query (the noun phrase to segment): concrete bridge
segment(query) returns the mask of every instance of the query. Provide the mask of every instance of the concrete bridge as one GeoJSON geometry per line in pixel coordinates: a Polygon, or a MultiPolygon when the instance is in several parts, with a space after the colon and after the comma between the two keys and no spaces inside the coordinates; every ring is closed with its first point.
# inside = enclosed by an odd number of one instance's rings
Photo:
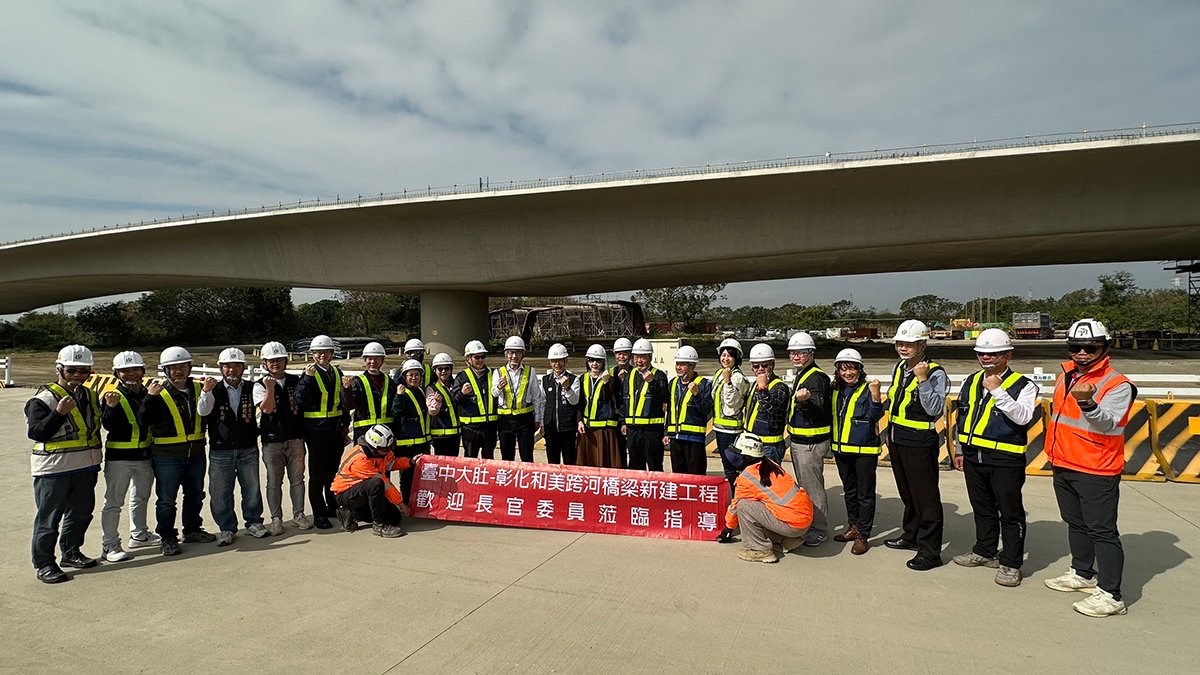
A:
{"type": "Polygon", "coordinates": [[[488,295],[550,295],[604,292],[662,286],[899,271],[1200,258],[1200,133],[1189,132],[935,153],[914,150],[858,159],[787,162],[575,184],[565,179],[549,185],[289,208],[125,227],[0,246],[0,313],[18,312],[63,301],[168,287],[248,285],[317,287],[420,293],[423,338],[434,348],[459,353],[466,340],[485,335],[488,295]]]}

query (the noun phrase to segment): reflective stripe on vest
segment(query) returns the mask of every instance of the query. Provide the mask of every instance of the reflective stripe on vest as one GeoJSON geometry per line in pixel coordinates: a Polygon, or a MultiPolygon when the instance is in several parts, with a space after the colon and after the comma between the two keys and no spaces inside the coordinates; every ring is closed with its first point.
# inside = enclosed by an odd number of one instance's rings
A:
{"type": "MultiPolygon", "coordinates": [[[[519,415],[534,412],[534,407],[530,405],[513,408],[514,400],[519,405],[524,403],[530,380],[532,379],[532,366],[521,366],[521,372],[515,396],[511,390],[511,382],[506,389],[510,395],[505,396],[506,401],[497,410],[498,415],[519,415]]],[[[508,369],[506,365],[496,372],[507,381],[508,375],[508,369]]]]}
{"type": "MultiPolygon", "coordinates": [[[[163,388],[158,395],[164,400],[171,415],[176,435],[164,438],[160,437],[155,439],[155,443],[160,445],[181,444],[186,442],[203,441],[205,437],[201,427],[201,416],[197,412],[193,415],[194,419],[193,430],[185,431],[181,413],[170,393],[168,388],[163,388]]],[[[198,401],[202,389],[200,383],[194,380],[192,390],[193,401],[198,401]]]]}
{"type": "Polygon", "coordinates": [[[845,409],[846,413],[843,419],[838,419],[840,408],[838,407],[839,389],[835,387],[832,394],[831,403],[833,407],[833,418],[834,426],[831,446],[834,452],[857,454],[881,454],[881,446],[862,446],[849,444],[851,433],[852,422],[860,397],[868,389],[865,382],[859,385],[849,400],[845,409]]]}
{"type": "MultiPolygon", "coordinates": [[[[987,403],[983,405],[980,414],[975,414],[980,408],[978,383],[984,372],[980,371],[968,377],[965,388],[968,392],[968,408],[966,412],[967,418],[962,426],[969,429],[969,433],[958,432],[958,440],[965,445],[1019,454],[1024,454],[1026,445],[1014,444],[986,438],[984,434],[994,412],[995,400],[994,396],[987,396],[987,403]],[[974,416],[977,420],[972,426],[971,421],[974,416]]],[[[1014,371],[1000,384],[1001,388],[1006,390],[1022,378],[1021,374],[1014,371]]]]}
{"type": "MultiPolygon", "coordinates": [[[[798,436],[806,436],[811,437],[831,433],[831,428],[829,425],[817,427],[797,427],[792,425],[791,422],[794,418],[794,414],[796,406],[796,400],[793,393],[790,400],[786,429],[787,433],[798,436]]],[[[810,368],[796,381],[795,386],[798,389],[814,372],[825,373],[815,366],[810,368]]]]}
{"type": "Polygon", "coordinates": [[[131,427],[131,437],[129,441],[109,440],[106,445],[109,449],[141,449],[149,447],[154,443],[149,433],[144,437],[141,436],[141,429],[137,422],[136,417],[128,400],[125,396],[119,389],[114,389],[120,397],[120,405],[131,427]]]}
{"type": "Polygon", "coordinates": [[[765,495],[770,498],[772,502],[781,507],[786,507],[795,496],[799,493],[801,488],[796,483],[782,496],[776,494],[762,485],[759,479],[751,474],[749,470],[743,470],[740,475],[744,477],[761,492],[765,495]]]}
{"type": "Polygon", "coordinates": [[[406,387],[404,393],[412,402],[417,415],[422,436],[415,438],[396,438],[396,446],[407,446],[423,444],[428,440],[430,433],[428,412],[421,405],[417,398],[413,393],[413,387],[406,387]]]}
{"type": "MultiPolygon", "coordinates": [[[[42,452],[52,452],[85,448],[89,447],[89,430],[77,404],[68,414],[76,431],[74,437],[58,441],[38,442],[34,444],[34,450],[42,452]]],[[[47,383],[46,388],[54,393],[57,400],[71,396],[65,389],[56,383],[47,383]]],[[[92,410],[98,413],[98,397],[89,389],[89,397],[92,402],[92,410]]]]}
{"type": "MultiPolygon", "coordinates": [[[[617,420],[597,420],[598,407],[601,400],[600,394],[606,383],[596,377],[594,381],[598,382],[593,396],[591,384],[593,380],[590,371],[582,376],[582,387],[585,404],[584,413],[584,422],[586,427],[591,428],[617,427],[617,420]]],[[[610,375],[610,381],[614,376],[610,375]]]]}
{"type": "MultiPolygon", "coordinates": [[[[659,425],[664,423],[665,417],[644,417],[645,411],[646,396],[650,388],[650,383],[645,381],[643,375],[634,369],[628,372],[628,388],[626,424],[637,425],[659,425]],[[634,405],[635,385],[637,380],[641,380],[643,386],[638,396],[636,406],[634,405]]],[[[648,372],[658,375],[657,369],[651,367],[648,372]]]]}
{"type": "Polygon", "coordinates": [[[432,427],[432,420],[431,418],[429,433],[432,436],[444,436],[457,435],[459,432],[459,420],[450,398],[448,391],[439,380],[432,385],[442,398],[442,409],[449,412],[450,418],[450,427],[432,427]]]}
{"type": "MultiPolygon", "coordinates": [[[[480,415],[476,416],[463,416],[459,418],[462,423],[479,423],[498,420],[498,416],[495,411],[495,398],[491,395],[490,386],[481,389],[472,368],[468,367],[464,372],[471,384],[472,392],[476,398],[476,408],[480,415]],[[486,397],[486,405],[482,407],[479,405],[480,397],[486,397]]],[[[490,372],[485,366],[483,374],[486,380],[490,380],[490,372]]]]}
{"type": "MultiPolygon", "coordinates": [[[[782,442],[784,437],[782,433],[775,435],[768,435],[759,433],[754,430],[758,415],[759,407],[759,403],[757,399],[752,397],[752,403],[746,427],[750,432],[758,435],[762,443],[767,444],[773,444],[782,442]]],[[[775,378],[768,383],[767,393],[769,394],[776,386],[782,386],[786,388],[787,386],[781,379],[775,378]]]]}
{"type": "MultiPolygon", "coordinates": [[[[1132,408],[1132,401],[1113,429],[1104,431],[1092,428],[1075,398],[1069,394],[1067,383],[1069,373],[1076,365],[1069,361],[1063,364],[1064,371],[1056,381],[1051,417],[1047,420],[1046,453],[1053,465],[1099,475],[1119,475],[1125,465],[1125,433],[1132,408]]],[[[1092,398],[1099,406],[1109,393],[1122,386],[1129,386],[1136,398],[1136,386],[1125,376],[1112,369],[1109,360],[1107,356],[1087,373],[1079,375],[1072,386],[1077,386],[1082,382],[1094,383],[1096,390],[1092,398]]]]}
{"type": "MultiPolygon", "coordinates": [[[[727,383],[723,380],[723,369],[715,372],[712,378],[714,385],[714,403],[713,424],[715,428],[733,431],[739,431],[743,429],[742,418],[740,415],[736,418],[727,418],[722,416],[722,392],[727,383]]],[[[743,412],[745,402],[743,399],[743,412]]],[[[749,395],[747,392],[747,399],[749,395]]]]}
{"type": "Polygon", "coordinates": [[[342,416],[341,403],[342,381],[341,383],[342,372],[335,366],[331,366],[330,369],[333,375],[334,386],[331,407],[329,392],[318,369],[313,376],[321,393],[320,409],[316,411],[305,411],[302,415],[306,418],[322,419],[342,416]]]}
{"type": "Polygon", "coordinates": [[[371,385],[366,373],[358,375],[358,378],[362,386],[367,402],[368,418],[361,420],[356,419],[353,424],[355,428],[372,426],[376,424],[390,424],[394,419],[390,414],[390,380],[385,374],[380,400],[380,406],[377,412],[371,385]]]}
{"type": "MultiPolygon", "coordinates": [[[[894,371],[892,384],[888,394],[892,403],[890,413],[889,423],[918,430],[935,430],[936,421],[917,420],[908,418],[908,410],[913,402],[913,398],[919,383],[914,374],[907,387],[900,392],[900,386],[903,376],[903,361],[897,363],[894,371]],[[898,399],[894,396],[898,391],[900,395],[898,399]]],[[[941,366],[935,362],[929,360],[930,374],[936,369],[941,370],[941,366]]]]}
{"type": "MultiPolygon", "coordinates": [[[[667,433],[687,433],[703,435],[707,433],[707,425],[684,424],[693,393],[689,385],[679,405],[675,404],[679,392],[680,378],[676,377],[672,383],[671,395],[669,400],[670,414],[670,421],[667,427],[667,433]]],[[[698,386],[704,382],[706,378],[698,375],[693,381],[698,386]]]]}

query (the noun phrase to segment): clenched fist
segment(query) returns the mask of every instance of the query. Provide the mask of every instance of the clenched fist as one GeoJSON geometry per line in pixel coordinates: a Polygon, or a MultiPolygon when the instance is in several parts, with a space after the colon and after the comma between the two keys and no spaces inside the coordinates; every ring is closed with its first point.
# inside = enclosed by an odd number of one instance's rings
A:
{"type": "Polygon", "coordinates": [[[1086,401],[1092,399],[1096,391],[1095,385],[1090,383],[1078,383],[1070,391],[1071,395],[1078,401],[1086,401]]]}
{"type": "Polygon", "coordinates": [[[645,382],[649,383],[653,381],[655,375],[653,370],[648,369],[641,374],[645,382]]]}
{"type": "Polygon", "coordinates": [[[109,391],[104,394],[103,397],[104,402],[108,407],[113,408],[118,407],[120,400],[120,395],[114,391],[109,391]]]}
{"type": "Polygon", "coordinates": [[[212,377],[206,377],[203,382],[202,388],[204,392],[209,392],[213,391],[219,382],[216,378],[212,377]]]}
{"type": "Polygon", "coordinates": [[[794,399],[798,402],[808,401],[811,396],[811,392],[805,387],[797,389],[794,399]]]}
{"type": "Polygon", "coordinates": [[[316,372],[316,366],[311,364],[306,367],[304,371],[305,375],[310,376],[315,376],[316,372]]]}
{"type": "Polygon", "coordinates": [[[870,392],[873,399],[879,402],[881,393],[881,385],[879,379],[873,379],[868,383],[868,388],[870,392]]]}
{"type": "Polygon", "coordinates": [[[472,392],[472,388],[470,382],[465,382],[462,387],[461,390],[462,395],[470,395],[472,392]]]}
{"type": "Polygon", "coordinates": [[[928,362],[922,361],[913,366],[912,371],[918,381],[923,382],[928,379],[930,369],[928,362]]]}
{"type": "Polygon", "coordinates": [[[1001,378],[997,375],[993,374],[989,374],[984,376],[982,384],[987,391],[993,391],[1000,387],[1002,383],[1001,378]]]}
{"type": "Polygon", "coordinates": [[[342,384],[343,388],[349,388],[354,379],[350,376],[344,374],[341,379],[342,379],[342,384]]]}
{"type": "Polygon", "coordinates": [[[67,415],[68,413],[76,408],[76,402],[72,396],[67,396],[58,400],[55,410],[60,415],[67,415]]]}
{"type": "Polygon", "coordinates": [[[157,396],[162,393],[163,388],[162,384],[157,380],[153,380],[155,381],[151,381],[147,387],[147,394],[150,396],[157,396]]]}

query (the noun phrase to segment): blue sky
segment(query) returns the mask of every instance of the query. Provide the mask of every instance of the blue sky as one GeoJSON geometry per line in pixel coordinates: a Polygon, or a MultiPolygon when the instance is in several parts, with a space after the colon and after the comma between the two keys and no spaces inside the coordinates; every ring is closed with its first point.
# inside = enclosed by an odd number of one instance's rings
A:
{"type": "MultiPolygon", "coordinates": [[[[405,188],[698,164],[1055,132],[1189,122],[1200,119],[1200,2],[1032,2],[995,3],[866,1],[853,3],[747,2],[355,2],[8,2],[0,44],[0,241],[212,209],[240,208],[313,197],[394,192],[405,188]]],[[[763,282],[729,286],[730,305],[831,300],[852,294],[858,304],[895,308],[903,298],[925,292],[1057,295],[1089,284],[1115,266],[1082,266],[763,282]]],[[[1172,277],[1157,261],[1128,265],[1143,286],[1170,286],[1172,277]]]]}

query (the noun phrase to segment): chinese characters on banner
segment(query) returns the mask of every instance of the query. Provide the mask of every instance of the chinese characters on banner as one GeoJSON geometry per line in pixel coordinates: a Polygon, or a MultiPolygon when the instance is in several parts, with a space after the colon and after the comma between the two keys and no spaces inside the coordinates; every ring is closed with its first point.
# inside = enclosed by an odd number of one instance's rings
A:
{"type": "Polygon", "coordinates": [[[410,504],[414,516],[500,525],[705,541],[721,530],[729,499],[727,484],[723,477],[637,471],[418,455],[410,504]]]}

